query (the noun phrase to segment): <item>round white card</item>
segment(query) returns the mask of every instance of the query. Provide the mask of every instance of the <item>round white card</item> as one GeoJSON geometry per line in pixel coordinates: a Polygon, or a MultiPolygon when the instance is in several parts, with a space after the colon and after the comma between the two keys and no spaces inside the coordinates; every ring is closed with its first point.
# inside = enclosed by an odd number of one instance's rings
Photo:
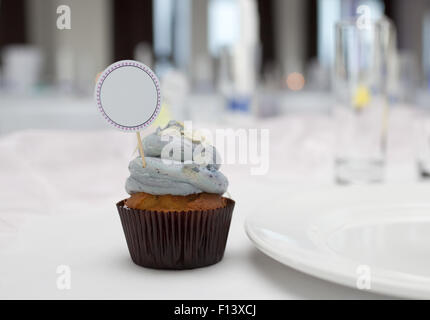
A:
{"type": "Polygon", "coordinates": [[[150,68],[139,62],[131,60],[123,60],[115,63],[106,68],[98,79],[95,90],[95,97],[98,108],[102,115],[110,124],[119,129],[126,131],[138,131],[150,125],[156,118],[160,112],[161,98],[159,82],[157,78],[150,68]]]}

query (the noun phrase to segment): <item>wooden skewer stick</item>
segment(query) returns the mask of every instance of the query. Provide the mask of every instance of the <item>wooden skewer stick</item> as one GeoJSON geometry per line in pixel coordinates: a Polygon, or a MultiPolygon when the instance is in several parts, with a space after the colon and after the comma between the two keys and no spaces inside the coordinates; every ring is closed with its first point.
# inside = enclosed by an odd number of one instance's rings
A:
{"type": "Polygon", "coordinates": [[[143,147],[140,133],[138,130],[136,133],[138,142],[138,146],[140,155],[142,159],[142,164],[144,168],[146,167],[146,163],[144,155],[143,147]]]}

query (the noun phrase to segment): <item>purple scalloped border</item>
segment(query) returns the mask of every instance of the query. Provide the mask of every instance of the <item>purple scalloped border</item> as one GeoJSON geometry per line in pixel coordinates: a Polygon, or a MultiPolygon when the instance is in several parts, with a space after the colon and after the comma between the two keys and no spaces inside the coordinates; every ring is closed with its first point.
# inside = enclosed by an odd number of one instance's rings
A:
{"type": "Polygon", "coordinates": [[[119,129],[126,131],[138,131],[147,127],[155,120],[159,113],[161,108],[161,94],[159,82],[158,78],[155,75],[150,68],[143,64],[136,61],[126,60],[128,61],[120,61],[113,64],[108,67],[102,74],[99,79],[97,83],[96,90],[96,100],[98,108],[102,115],[110,124],[119,129]],[[157,105],[155,110],[151,117],[143,123],[139,125],[135,126],[124,126],[117,123],[112,120],[105,112],[102,106],[100,96],[100,92],[104,81],[109,74],[115,70],[122,67],[129,67],[127,66],[136,67],[147,73],[150,78],[152,79],[157,91],[157,105]]]}

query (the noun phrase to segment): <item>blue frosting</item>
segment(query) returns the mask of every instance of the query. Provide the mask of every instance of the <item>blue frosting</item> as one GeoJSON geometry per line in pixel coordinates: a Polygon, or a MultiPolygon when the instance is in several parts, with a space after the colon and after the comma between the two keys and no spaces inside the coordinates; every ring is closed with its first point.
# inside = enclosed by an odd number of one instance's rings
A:
{"type": "Polygon", "coordinates": [[[215,160],[219,159],[219,155],[213,146],[204,145],[199,141],[194,141],[184,135],[183,125],[175,121],[171,121],[164,129],[158,128],[156,132],[144,138],[142,142],[146,161],[146,167],[142,167],[142,160],[140,156],[131,161],[129,165],[130,175],[126,182],[126,191],[130,194],[140,192],[144,192],[155,195],[162,195],[166,194],[177,195],[186,195],[204,192],[211,193],[222,194],[226,192],[228,185],[228,179],[219,171],[220,165],[215,160]],[[184,150],[195,150],[199,147],[202,148],[212,156],[210,161],[196,163],[192,158],[192,152],[184,152],[184,150]],[[177,148],[178,152],[173,152],[162,156],[163,150],[166,146],[172,148],[177,148]]]}

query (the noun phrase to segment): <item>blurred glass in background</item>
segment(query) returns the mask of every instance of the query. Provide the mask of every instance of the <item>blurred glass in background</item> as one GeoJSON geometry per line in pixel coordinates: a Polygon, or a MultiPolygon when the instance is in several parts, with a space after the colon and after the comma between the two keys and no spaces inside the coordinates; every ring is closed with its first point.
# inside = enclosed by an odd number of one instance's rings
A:
{"type": "Polygon", "coordinates": [[[423,81],[422,90],[417,91],[417,102],[416,106],[417,110],[417,116],[415,124],[415,132],[417,164],[419,173],[422,178],[430,178],[430,9],[428,9],[425,14],[422,24],[423,68],[423,81]]]}
{"type": "Polygon", "coordinates": [[[334,110],[336,125],[336,157],[335,161],[336,171],[336,180],[341,183],[374,182],[379,182],[383,180],[384,172],[388,117],[388,105],[387,84],[391,69],[389,62],[392,55],[393,30],[390,26],[390,22],[385,19],[362,21],[363,25],[358,18],[340,22],[336,26],[336,55],[334,75],[334,87],[336,98],[336,104],[334,110]]]}

